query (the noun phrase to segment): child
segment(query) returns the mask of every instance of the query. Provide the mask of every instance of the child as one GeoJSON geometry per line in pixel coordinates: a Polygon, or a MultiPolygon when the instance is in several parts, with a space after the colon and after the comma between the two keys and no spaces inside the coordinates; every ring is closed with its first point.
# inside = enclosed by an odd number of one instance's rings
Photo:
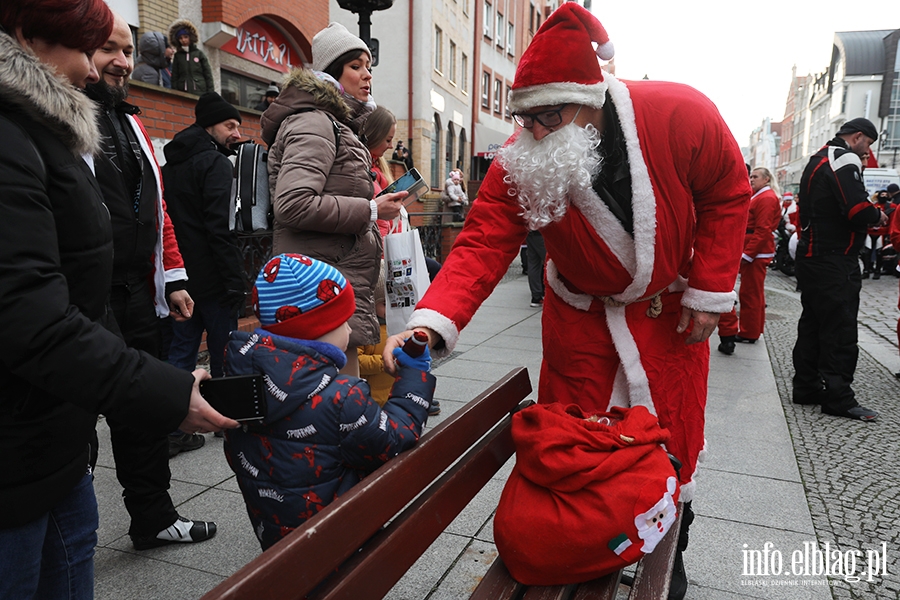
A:
{"type": "Polygon", "coordinates": [[[264,423],[226,432],[224,451],[241,489],[254,530],[264,551],[391,458],[417,443],[434,391],[435,379],[430,373],[430,354],[413,359],[399,349],[395,356],[400,366],[399,376],[383,409],[370,398],[368,386],[364,380],[337,373],[345,365],[350,328],[347,322],[356,309],[352,287],[335,267],[299,254],[282,254],[270,260],[260,273],[253,291],[254,305],[262,327],[254,333],[233,331],[226,350],[226,372],[230,375],[262,373],[265,377],[268,414],[264,423]]]}
{"type": "Polygon", "coordinates": [[[199,35],[196,26],[190,21],[186,19],[179,19],[170,26],[169,33],[169,42],[176,52],[172,60],[171,83],[171,88],[180,91],[198,95],[208,92],[215,91],[213,76],[209,61],[204,52],[198,48],[199,35]]]}

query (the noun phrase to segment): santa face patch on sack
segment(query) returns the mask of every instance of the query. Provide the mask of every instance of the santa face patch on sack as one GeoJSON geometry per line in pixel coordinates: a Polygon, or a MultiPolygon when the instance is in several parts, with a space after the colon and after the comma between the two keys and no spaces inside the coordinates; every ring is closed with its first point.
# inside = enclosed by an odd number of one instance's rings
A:
{"type": "Polygon", "coordinates": [[[526,585],[557,585],[584,582],[616,571],[651,553],[676,520],[678,488],[675,470],[663,446],[670,434],[645,407],[613,408],[611,412],[593,416],[585,415],[579,406],[556,403],[532,406],[513,415],[512,433],[516,448],[516,464],[503,491],[494,520],[494,534],[499,553],[513,578],[526,585]]]}

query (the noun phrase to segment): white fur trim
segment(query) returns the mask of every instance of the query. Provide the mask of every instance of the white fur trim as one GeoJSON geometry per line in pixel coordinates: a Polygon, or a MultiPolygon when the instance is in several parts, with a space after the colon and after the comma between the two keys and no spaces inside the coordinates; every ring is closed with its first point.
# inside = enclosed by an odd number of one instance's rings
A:
{"type": "Polygon", "coordinates": [[[602,201],[593,189],[587,189],[584,193],[570,196],[570,202],[579,209],[622,266],[634,277],[637,263],[635,256],[635,246],[632,238],[604,201],[602,201]]]}
{"type": "Polygon", "coordinates": [[[612,391],[607,411],[615,406],[626,408],[631,404],[628,395],[628,382],[622,364],[620,363],[614,379],[612,391]]]}
{"type": "Polygon", "coordinates": [[[545,272],[548,284],[552,291],[567,304],[581,311],[588,311],[593,300],[592,296],[585,294],[572,293],[559,278],[559,274],[554,262],[551,259],[546,262],[545,272]]]}
{"type": "Polygon", "coordinates": [[[656,200],[647,167],[640,147],[633,104],[627,87],[612,75],[608,75],[609,95],[617,111],[622,132],[625,139],[632,180],[632,197],[634,240],[636,267],[633,282],[623,293],[613,296],[617,301],[632,302],[646,295],[648,286],[652,277],[655,260],[656,216],[656,200]]]}
{"type": "Polygon", "coordinates": [[[175,269],[170,269],[165,272],[165,282],[167,283],[175,281],[188,281],[187,271],[183,268],[173,268],[175,269]]]}
{"type": "Polygon", "coordinates": [[[682,484],[680,488],[679,501],[684,503],[692,501],[695,493],[696,483],[693,479],[691,481],[685,484],[682,484]]]}
{"type": "Polygon", "coordinates": [[[723,313],[730,312],[737,298],[735,291],[725,292],[713,292],[700,290],[689,287],[683,295],[681,302],[682,306],[698,311],[716,313],[723,313]]]}
{"type": "Polygon", "coordinates": [[[607,306],[605,310],[606,314],[607,326],[609,330],[628,383],[630,406],[645,406],[652,414],[656,415],[650,391],[648,378],[641,361],[640,353],[626,319],[626,307],[622,306],[615,307],[607,306]]]}
{"type": "Polygon", "coordinates": [[[432,309],[417,309],[413,313],[407,325],[408,329],[419,327],[425,327],[434,331],[443,338],[445,344],[445,348],[438,350],[432,349],[431,353],[434,358],[440,358],[449,355],[453,350],[459,339],[459,330],[456,325],[452,320],[432,309]]]}
{"type": "Polygon", "coordinates": [[[573,82],[555,82],[511,90],[509,95],[508,102],[509,108],[512,112],[526,110],[538,106],[552,106],[564,103],[579,104],[599,108],[603,106],[608,85],[604,80],[593,84],[581,84],[573,82]]]}

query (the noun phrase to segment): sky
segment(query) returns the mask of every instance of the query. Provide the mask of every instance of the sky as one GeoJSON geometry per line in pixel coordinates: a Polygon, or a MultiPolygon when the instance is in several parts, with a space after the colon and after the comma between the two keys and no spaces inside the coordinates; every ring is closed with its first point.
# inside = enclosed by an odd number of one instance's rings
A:
{"type": "Polygon", "coordinates": [[[593,0],[591,9],[603,25],[615,47],[616,76],[621,79],[641,79],[646,74],[650,79],[681,82],[695,87],[714,101],[740,146],[748,146],[750,133],[768,116],[775,122],[782,121],[793,65],[797,66],[797,75],[814,74],[824,71],[830,61],[835,31],[900,29],[900,0],[866,0],[862,2],[827,0],[759,0],[744,3],[733,0],[652,0],[622,1],[593,0]]]}

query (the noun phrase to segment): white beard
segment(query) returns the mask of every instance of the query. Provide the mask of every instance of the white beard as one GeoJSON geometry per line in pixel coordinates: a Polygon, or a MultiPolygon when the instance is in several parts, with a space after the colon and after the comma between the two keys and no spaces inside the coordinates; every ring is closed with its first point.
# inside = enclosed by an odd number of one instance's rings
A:
{"type": "Polygon", "coordinates": [[[523,210],[521,214],[530,230],[537,230],[564,217],[569,204],[568,196],[585,192],[591,188],[594,176],[601,170],[602,158],[597,150],[601,140],[600,132],[590,123],[584,128],[571,123],[537,141],[530,130],[522,130],[515,142],[500,149],[498,153],[501,166],[508,172],[504,180],[510,187],[510,194],[515,194],[523,210]]]}

